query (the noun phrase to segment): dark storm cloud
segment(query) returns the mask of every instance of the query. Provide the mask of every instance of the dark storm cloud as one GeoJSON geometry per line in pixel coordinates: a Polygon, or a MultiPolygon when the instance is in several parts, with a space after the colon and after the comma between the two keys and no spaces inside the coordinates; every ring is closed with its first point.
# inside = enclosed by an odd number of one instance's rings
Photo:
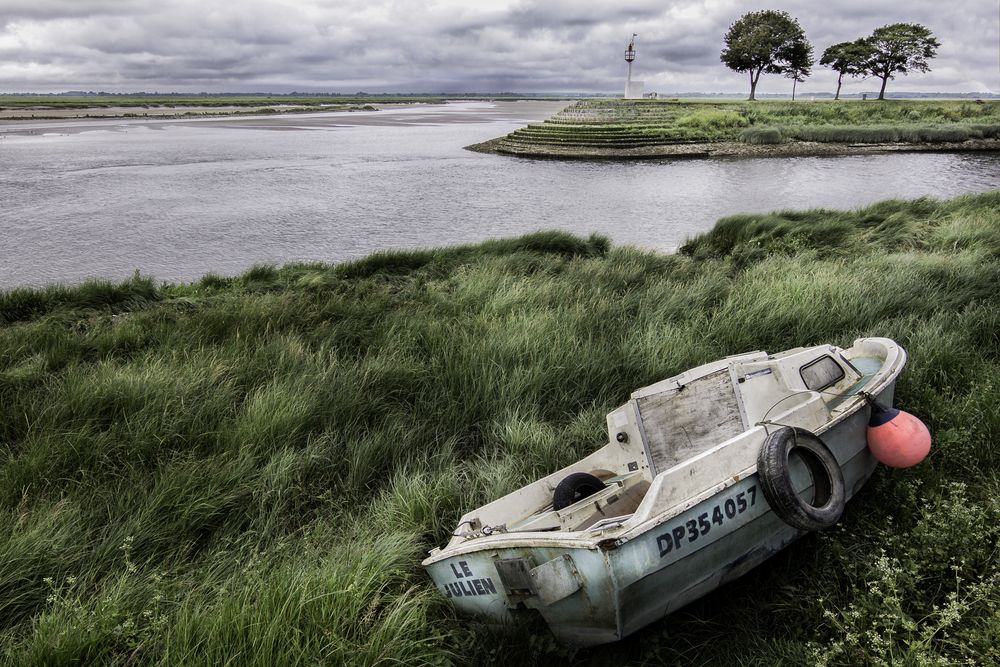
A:
{"type": "Polygon", "coordinates": [[[0,10],[0,23],[24,20],[44,20],[91,16],[124,15],[142,12],[142,2],[135,0],[92,0],[88,1],[72,0],[5,0],[0,10]]]}
{"type": "Polygon", "coordinates": [[[552,27],[592,27],[609,24],[624,25],[638,20],[654,18],[662,13],[663,4],[641,0],[629,2],[625,1],[616,3],[612,7],[607,4],[590,4],[567,0],[550,0],[546,2],[522,2],[515,6],[509,13],[507,24],[521,29],[546,29],[552,27]]]}
{"type": "MultiPolygon", "coordinates": [[[[117,90],[260,90],[264,89],[489,91],[493,90],[618,91],[626,68],[621,54],[631,32],[639,33],[635,75],[646,82],[647,90],[745,92],[745,76],[727,70],[719,61],[723,34],[745,11],[782,8],[800,21],[819,56],[831,43],[855,39],[884,24],[903,21],[925,23],[943,43],[931,73],[897,78],[889,90],[1000,91],[998,5],[977,0],[942,3],[929,0],[882,2],[863,0],[740,2],[733,0],[621,0],[615,3],[590,0],[502,0],[496,1],[436,0],[410,4],[397,0],[302,0],[288,4],[274,0],[247,0],[225,3],[209,0],[6,0],[0,10],[0,90],[57,90],[79,88],[117,90]]],[[[817,65],[802,92],[832,90],[836,75],[817,65]]],[[[761,92],[785,92],[789,82],[779,76],[763,77],[761,92]]],[[[873,82],[849,80],[847,91],[872,90],[873,82]]]]}

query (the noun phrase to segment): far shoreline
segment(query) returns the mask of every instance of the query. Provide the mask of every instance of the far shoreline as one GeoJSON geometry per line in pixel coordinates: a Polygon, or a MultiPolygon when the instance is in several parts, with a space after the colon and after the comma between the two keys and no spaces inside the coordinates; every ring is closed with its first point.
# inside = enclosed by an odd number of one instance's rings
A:
{"type": "Polygon", "coordinates": [[[280,130],[358,126],[395,126],[428,121],[438,124],[460,123],[486,119],[523,122],[525,118],[544,118],[565,106],[567,101],[539,100],[491,100],[483,98],[433,101],[410,101],[381,104],[368,108],[312,107],[292,112],[271,113],[245,109],[236,113],[219,112],[217,107],[205,113],[188,113],[170,115],[164,107],[159,115],[122,114],[91,115],[84,109],[64,110],[64,116],[9,119],[0,118],[0,138],[77,133],[96,130],[117,131],[134,127],[162,128],[169,125],[178,126],[212,124],[237,127],[280,130]]]}
{"type": "MultiPolygon", "coordinates": [[[[183,105],[150,107],[137,112],[135,107],[92,107],[67,109],[40,108],[27,110],[0,110],[0,126],[5,123],[75,120],[121,120],[209,118],[223,118],[249,116],[280,116],[291,114],[373,111],[380,111],[379,107],[369,105],[333,105],[322,107],[273,106],[251,107],[240,106],[226,107],[194,107],[183,105]]],[[[385,107],[409,106],[422,103],[410,103],[385,104],[385,107]]]]}
{"type": "Polygon", "coordinates": [[[364,111],[373,111],[417,105],[429,105],[464,102],[571,101],[570,97],[502,95],[367,95],[250,95],[230,94],[208,95],[117,95],[95,94],[75,96],[12,94],[0,94],[0,123],[11,121],[102,119],[114,120],[156,118],[238,117],[246,115],[274,115],[364,111]]]}
{"type": "Polygon", "coordinates": [[[589,161],[596,160],[723,159],[817,157],[850,156],[895,153],[923,153],[1000,152],[1000,139],[982,139],[945,143],[906,143],[844,144],[813,142],[791,142],[775,145],[757,145],[734,142],[714,142],[664,145],[624,149],[576,149],[570,150],[538,146],[522,151],[501,144],[501,139],[493,139],[482,143],[469,145],[465,149],[474,152],[524,158],[589,161]]]}

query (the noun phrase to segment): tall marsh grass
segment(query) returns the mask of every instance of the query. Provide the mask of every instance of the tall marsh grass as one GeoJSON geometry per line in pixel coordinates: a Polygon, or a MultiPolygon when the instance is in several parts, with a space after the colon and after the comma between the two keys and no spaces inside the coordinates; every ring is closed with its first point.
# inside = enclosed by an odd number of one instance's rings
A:
{"type": "Polygon", "coordinates": [[[804,141],[844,143],[959,143],[972,139],[997,138],[1000,134],[1000,125],[967,125],[956,124],[941,126],[880,126],[862,127],[840,126],[798,126],[783,128],[782,132],[786,137],[804,141]]]}
{"type": "Polygon", "coordinates": [[[0,661],[9,664],[599,664],[749,664],[939,664],[998,659],[1000,457],[994,444],[1000,436],[1000,191],[949,200],[886,201],[857,211],[788,211],[726,218],[670,256],[552,232],[458,248],[388,253],[333,267],[320,264],[256,267],[241,276],[162,286],[143,276],[124,283],[12,290],[0,296],[0,661]],[[427,549],[445,542],[462,512],[575,460],[605,442],[604,415],[637,387],[726,354],[823,342],[845,345],[863,335],[890,335],[908,348],[911,361],[898,386],[898,403],[927,421],[937,443],[928,462],[910,471],[880,470],[835,530],[807,537],[744,578],[616,645],[574,654],[536,627],[499,632],[454,618],[418,566],[427,549]]]}
{"type": "Polygon", "coordinates": [[[973,139],[995,139],[1000,137],[1000,124],[978,124],[972,125],[955,124],[940,126],[870,126],[866,127],[819,125],[812,125],[781,127],[754,127],[743,130],[739,135],[739,141],[750,144],[780,143],[783,139],[828,143],[865,143],[870,144],[891,143],[960,143],[973,139]]]}

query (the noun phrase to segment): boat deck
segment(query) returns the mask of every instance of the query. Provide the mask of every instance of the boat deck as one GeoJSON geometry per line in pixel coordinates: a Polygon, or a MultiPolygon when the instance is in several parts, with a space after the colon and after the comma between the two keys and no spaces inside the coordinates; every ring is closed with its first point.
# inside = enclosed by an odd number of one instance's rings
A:
{"type": "Polygon", "coordinates": [[[623,520],[632,514],[639,505],[650,484],[638,471],[603,479],[606,488],[561,510],[554,510],[551,503],[524,519],[507,526],[508,532],[530,532],[568,530],[582,530],[599,523],[604,524],[613,519],[623,520]]]}

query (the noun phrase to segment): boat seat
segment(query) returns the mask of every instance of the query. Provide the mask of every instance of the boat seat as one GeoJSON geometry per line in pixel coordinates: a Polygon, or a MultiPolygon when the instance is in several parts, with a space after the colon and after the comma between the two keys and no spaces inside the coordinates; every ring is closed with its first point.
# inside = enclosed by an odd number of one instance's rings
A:
{"type": "Polygon", "coordinates": [[[599,520],[632,513],[637,508],[649,486],[649,482],[639,471],[604,479],[605,487],[596,493],[581,499],[561,510],[554,510],[551,504],[520,522],[508,526],[508,532],[566,530],[577,530],[590,525],[599,520]]]}

